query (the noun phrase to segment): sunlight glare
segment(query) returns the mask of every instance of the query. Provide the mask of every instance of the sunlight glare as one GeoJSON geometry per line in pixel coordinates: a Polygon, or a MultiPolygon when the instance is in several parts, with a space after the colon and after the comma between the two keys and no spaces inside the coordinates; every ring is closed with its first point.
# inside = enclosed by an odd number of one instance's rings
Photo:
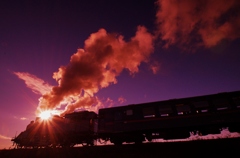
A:
{"type": "Polygon", "coordinates": [[[43,120],[47,120],[52,116],[52,112],[49,110],[45,111],[44,111],[40,113],[39,117],[43,120]]]}

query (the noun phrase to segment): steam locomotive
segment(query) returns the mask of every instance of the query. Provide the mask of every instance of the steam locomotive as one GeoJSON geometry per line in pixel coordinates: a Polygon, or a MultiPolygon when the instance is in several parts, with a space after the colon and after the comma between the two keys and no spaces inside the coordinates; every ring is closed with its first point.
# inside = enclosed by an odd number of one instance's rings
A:
{"type": "Polygon", "coordinates": [[[94,112],[88,111],[75,112],[67,114],[63,117],[57,116],[53,116],[51,120],[45,121],[38,118],[27,126],[26,130],[22,132],[16,137],[12,139],[13,142],[17,148],[28,148],[51,147],[73,147],[74,145],[81,144],[85,146],[95,145],[97,141],[109,141],[115,145],[119,145],[123,143],[141,143],[145,141],[151,141],[154,139],[170,139],[189,138],[189,131],[198,131],[201,135],[214,134],[220,133],[220,129],[227,126],[230,132],[240,132],[240,91],[234,91],[201,96],[167,100],[154,102],[99,109],[98,115],[94,112]]]}

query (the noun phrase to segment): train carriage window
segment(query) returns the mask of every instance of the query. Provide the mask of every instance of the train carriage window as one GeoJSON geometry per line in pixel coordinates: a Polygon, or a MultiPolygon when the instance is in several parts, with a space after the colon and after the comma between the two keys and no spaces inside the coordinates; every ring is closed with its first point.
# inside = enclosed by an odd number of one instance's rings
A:
{"type": "Polygon", "coordinates": [[[176,108],[178,115],[182,115],[191,113],[191,109],[189,105],[187,104],[176,104],[176,108]]]}
{"type": "Polygon", "coordinates": [[[102,112],[100,116],[99,114],[100,118],[101,118],[105,120],[106,121],[111,121],[115,118],[114,117],[113,113],[107,112],[102,113],[104,112],[102,112]]]}
{"type": "Polygon", "coordinates": [[[144,118],[155,117],[155,112],[154,107],[147,107],[142,109],[144,118]]]}
{"type": "Polygon", "coordinates": [[[127,110],[126,109],[125,113],[128,117],[129,116],[133,115],[133,110],[131,109],[127,110]]]}
{"type": "Polygon", "coordinates": [[[118,121],[123,120],[123,116],[121,111],[119,112],[115,112],[114,119],[114,120],[118,121]]]}
{"type": "Polygon", "coordinates": [[[217,99],[215,99],[212,101],[217,110],[224,110],[228,109],[229,105],[229,101],[228,103],[227,99],[221,98],[217,99]]]}
{"type": "Polygon", "coordinates": [[[173,111],[171,106],[169,105],[162,105],[164,106],[159,106],[159,110],[160,116],[164,116],[162,117],[166,116],[169,116],[173,114],[173,111]]]}
{"type": "Polygon", "coordinates": [[[235,106],[238,108],[240,108],[240,97],[236,97],[232,98],[235,106]]]}
{"type": "Polygon", "coordinates": [[[196,113],[199,113],[208,112],[209,106],[208,101],[197,101],[199,102],[194,102],[193,104],[196,110],[196,113]]]}

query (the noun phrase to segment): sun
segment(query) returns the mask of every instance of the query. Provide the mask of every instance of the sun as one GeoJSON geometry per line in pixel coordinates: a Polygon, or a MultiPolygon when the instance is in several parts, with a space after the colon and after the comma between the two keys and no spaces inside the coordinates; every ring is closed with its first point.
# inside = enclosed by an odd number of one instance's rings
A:
{"type": "Polygon", "coordinates": [[[43,120],[49,120],[50,119],[52,115],[52,111],[50,110],[45,110],[47,111],[42,111],[39,115],[39,117],[43,120]]]}

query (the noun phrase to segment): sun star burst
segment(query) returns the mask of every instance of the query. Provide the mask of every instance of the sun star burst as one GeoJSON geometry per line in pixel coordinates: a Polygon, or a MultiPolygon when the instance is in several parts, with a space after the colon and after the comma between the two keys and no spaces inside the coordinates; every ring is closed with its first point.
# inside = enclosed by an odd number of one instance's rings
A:
{"type": "Polygon", "coordinates": [[[42,120],[46,120],[50,119],[51,115],[52,117],[52,112],[49,110],[45,111],[42,111],[39,115],[39,116],[42,120]]]}

